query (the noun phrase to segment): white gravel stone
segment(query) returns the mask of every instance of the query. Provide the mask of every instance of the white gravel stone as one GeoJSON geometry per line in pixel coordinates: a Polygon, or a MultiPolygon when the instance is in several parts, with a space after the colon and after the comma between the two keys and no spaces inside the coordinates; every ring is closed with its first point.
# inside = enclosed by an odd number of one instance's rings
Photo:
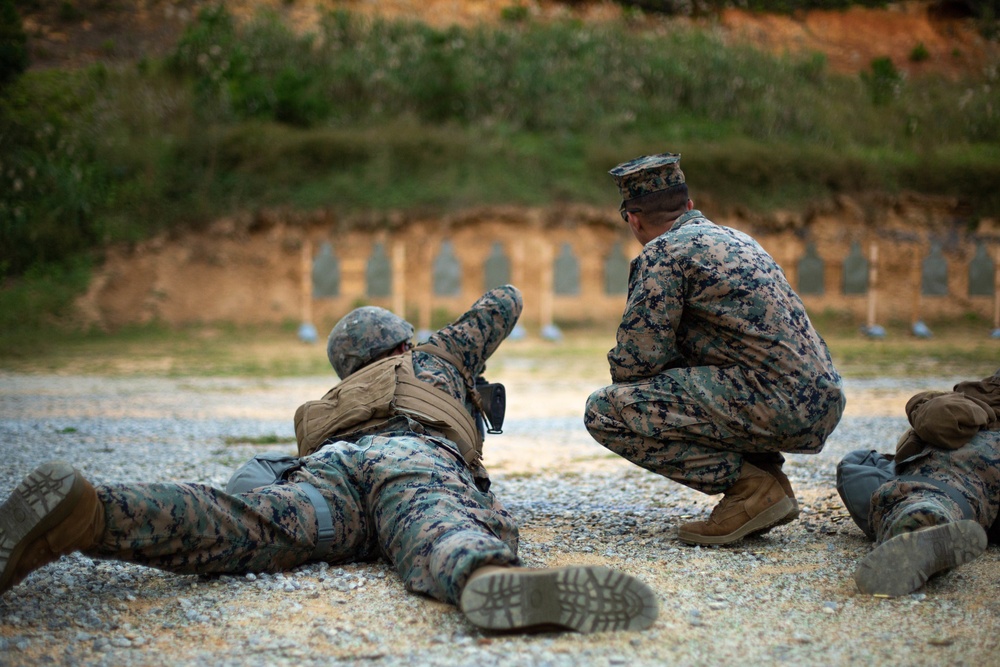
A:
{"type": "MultiPolygon", "coordinates": [[[[406,592],[392,568],[384,562],[344,565],[311,564],[290,573],[209,577],[170,574],[126,563],[103,562],[74,554],[38,571],[0,598],[0,666],[73,665],[315,665],[348,664],[409,667],[429,665],[717,665],[721,664],[878,665],[995,664],[1000,614],[998,548],[902,599],[876,599],[858,594],[851,578],[855,562],[871,548],[841,506],[834,490],[834,467],[844,454],[859,447],[889,450],[907,424],[901,414],[855,414],[845,417],[821,454],[789,457],[786,469],[803,506],[799,521],[731,548],[688,547],[675,540],[678,524],[707,513],[718,498],[702,496],[612,456],[588,437],[579,415],[521,416],[509,408],[504,435],[487,439],[487,463],[493,473],[495,493],[520,520],[522,558],[526,566],[603,563],[640,577],[656,590],[662,607],[656,624],[644,633],[490,635],[476,629],[453,607],[406,592]]],[[[71,461],[93,482],[192,481],[222,486],[236,467],[258,451],[289,451],[294,445],[229,444],[226,440],[293,436],[291,416],[298,404],[327,390],[328,378],[276,380],[64,377],[0,374],[0,495],[6,496],[36,464],[58,457],[71,461]]],[[[847,381],[848,399],[952,386],[954,377],[928,380],[847,381]]],[[[554,384],[500,379],[511,394],[541,404],[554,384]]],[[[578,410],[593,387],[581,383],[578,410]]]]}

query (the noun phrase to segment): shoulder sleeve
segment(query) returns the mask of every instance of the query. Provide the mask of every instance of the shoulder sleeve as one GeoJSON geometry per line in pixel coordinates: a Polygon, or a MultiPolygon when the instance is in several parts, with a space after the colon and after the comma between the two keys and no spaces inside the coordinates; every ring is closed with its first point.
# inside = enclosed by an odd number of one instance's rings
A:
{"type": "Polygon", "coordinates": [[[482,373],[488,359],[513,330],[520,316],[523,306],[521,292],[511,284],[491,289],[481,297],[462,315],[458,319],[430,336],[427,342],[443,348],[461,358],[469,372],[474,377],[482,373]]]}
{"type": "Polygon", "coordinates": [[[677,330],[683,310],[685,282],[683,270],[676,258],[667,256],[659,246],[650,246],[633,261],[630,269],[628,302],[616,335],[617,345],[607,354],[613,382],[628,382],[650,377],[676,364],[680,357],[677,347],[677,330]]]}

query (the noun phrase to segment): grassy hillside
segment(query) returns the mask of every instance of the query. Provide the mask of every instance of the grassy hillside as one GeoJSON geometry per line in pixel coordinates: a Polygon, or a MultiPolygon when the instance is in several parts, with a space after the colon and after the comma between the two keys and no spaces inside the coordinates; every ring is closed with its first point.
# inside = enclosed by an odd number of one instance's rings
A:
{"type": "Polygon", "coordinates": [[[296,32],[272,13],[240,25],[224,8],[203,11],[164,58],[70,69],[31,70],[3,85],[0,104],[0,277],[17,278],[0,297],[8,328],[57,310],[63,291],[85,280],[87,258],[107,242],[140,239],[161,230],[197,226],[235,210],[275,205],[343,211],[409,208],[442,211],[482,204],[550,204],[562,201],[607,204],[617,195],[605,171],[624,158],[656,150],[680,151],[701,199],[756,210],[800,208],[832,196],[911,190],[954,197],[964,203],[969,219],[1000,214],[1000,107],[995,103],[1000,63],[988,63],[962,80],[904,77],[890,60],[875,60],[858,76],[834,74],[822,56],[775,57],[749,47],[727,45],[711,33],[673,25],[629,20],[589,25],[573,21],[537,22],[515,11],[491,26],[439,28],[416,22],[371,19],[344,12],[331,12],[312,32],[296,32]],[[23,309],[39,292],[49,301],[27,317],[23,309]]]}

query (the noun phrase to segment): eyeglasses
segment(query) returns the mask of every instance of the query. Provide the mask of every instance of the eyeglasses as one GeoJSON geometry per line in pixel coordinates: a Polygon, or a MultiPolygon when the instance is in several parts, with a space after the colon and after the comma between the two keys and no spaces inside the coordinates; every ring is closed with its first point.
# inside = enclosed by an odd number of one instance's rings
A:
{"type": "Polygon", "coordinates": [[[625,202],[624,199],[620,205],[619,212],[623,221],[627,223],[628,219],[627,214],[630,213],[640,213],[643,211],[640,209],[626,209],[625,202]]]}

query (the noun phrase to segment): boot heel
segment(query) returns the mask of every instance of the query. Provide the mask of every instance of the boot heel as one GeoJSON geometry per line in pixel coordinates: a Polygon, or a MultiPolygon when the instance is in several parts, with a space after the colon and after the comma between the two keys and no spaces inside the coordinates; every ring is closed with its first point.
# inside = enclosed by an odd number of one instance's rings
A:
{"type": "Polygon", "coordinates": [[[84,494],[86,483],[75,469],[67,463],[58,461],[43,464],[27,475],[10,496],[0,507],[0,594],[15,584],[14,574],[25,549],[66,518],[84,494]]]}

